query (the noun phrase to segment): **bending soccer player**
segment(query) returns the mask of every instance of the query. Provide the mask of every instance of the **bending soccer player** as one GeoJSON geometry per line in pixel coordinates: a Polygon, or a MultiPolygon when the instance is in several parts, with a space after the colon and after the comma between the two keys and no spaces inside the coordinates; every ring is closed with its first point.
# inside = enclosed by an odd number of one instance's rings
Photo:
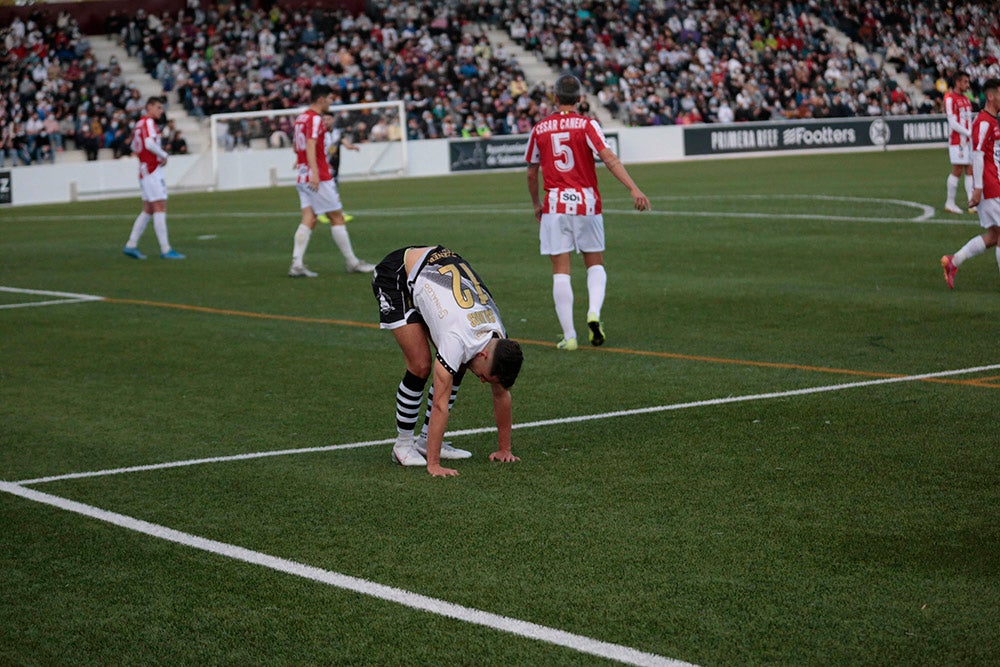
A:
{"type": "Polygon", "coordinates": [[[451,405],[464,373],[470,371],[491,388],[498,435],[498,450],[489,456],[490,460],[508,462],[520,460],[511,452],[512,402],[509,390],[518,376],[524,358],[519,344],[507,337],[496,305],[487,287],[465,260],[446,247],[403,247],[389,254],[376,266],[373,278],[373,292],[379,304],[381,328],[391,330],[404,355],[407,369],[396,393],[397,439],[392,451],[392,459],[403,466],[425,466],[432,476],[458,475],[458,471],[441,466],[441,459],[467,458],[471,453],[452,447],[443,441],[451,405]],[[414,432],[425,385],[433,371],[433,384],[428,396],[429,414],[425,439],[414,438],[414,432]],[[437,353],[432,360],[430,343],[434,344],[437,353]]]}
{"type": "Polygon", "coordinates": [[[979,112],[972,125],[972,158],[974,187],[969,203],[977,208],[980,224],[985,229],[984,233],[971,239],[953,255],[945,255],[940,259],[947,287],[954,289],[955,274],[965,260],[983,253],[990,247],[997,247],[997,261],[1000,266],[1000,167],[1000,125],[997,120],[1000,109],[1000,79],[989,79],[983,85],[986,101],[984,109],[979,112]]]}

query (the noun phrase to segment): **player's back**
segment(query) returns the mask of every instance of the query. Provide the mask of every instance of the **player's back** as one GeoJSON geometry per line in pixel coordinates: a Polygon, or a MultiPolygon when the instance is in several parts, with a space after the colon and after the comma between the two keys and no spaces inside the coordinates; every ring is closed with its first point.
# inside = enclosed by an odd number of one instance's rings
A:
{"type": "Polygon", "coordinates": [[[531,164],[540,164],[545,188],[547,192],[545,212],[595,215],[601,212],[594,154],[607,147],[607,141],[596,121],[576,113],[556,113],[537,123],[532,131],[526,152],[526,161],[531,164]]]}

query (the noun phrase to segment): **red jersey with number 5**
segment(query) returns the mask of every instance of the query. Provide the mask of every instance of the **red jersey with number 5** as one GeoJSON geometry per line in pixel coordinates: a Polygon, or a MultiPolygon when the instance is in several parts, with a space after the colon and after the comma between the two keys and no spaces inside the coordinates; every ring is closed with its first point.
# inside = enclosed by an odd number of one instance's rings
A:
{"type": "Polygon", "coordinates": [[[972,125],[972,147],[974,151],[983,153],[983,160],[984,164],[982,190],[984,199],[1000,198],[1000,125],[997,118],[984,110],[979,113],[972,125]]]}
{"type": "Polygon", "coordinates": [[[598,123],[594,120],[576,113],[556,113],[537,123],[532,130],[526,150],[525,159],[530,164],[540,164],[546,193],[543,203],[543,213],[552,213],[574,215],[596,215],[601,213],[601,201],[598,187],[594,154],[608,147],[606,139],[598,123]]]}
{"type": "Polygon", "coordinates": [[[297,117],[294,123],[294,146],[296,154],[297,183],[309,183],[309,165],[306,152],[308,139],[314,139],[316,143],[316,161],[320,181],[328,181],[333,179],[326,156],[325,140],[326,134],[321,115],[312,109],[307,109],[297,117]]]}

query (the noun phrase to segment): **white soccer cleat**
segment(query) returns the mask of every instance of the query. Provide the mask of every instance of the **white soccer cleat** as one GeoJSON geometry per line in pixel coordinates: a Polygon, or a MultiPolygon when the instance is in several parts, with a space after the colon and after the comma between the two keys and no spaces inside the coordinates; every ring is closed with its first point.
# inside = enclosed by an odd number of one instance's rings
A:
{"type": "Polygon", "coordinates": [[[372,273],[376,267],[372,264],[359,259],[354,265],[346,264],[345,268],[348,273],[372,273]]]}
{"type": "MultiPolygon", "coordinates": [[[[472,454],[470,451],[452,447],[450,441],[443,441],[440,454],[441,460],[455,460],[471,458],[472,454]]],[[[421,435],[416,438],[416,448],[419,453],[426,457],[427,451],[427,440],[425,436],[421,435]]]]}
{"type": "Polygon", "coordinates": [[[961,214],[964,212],[958,206],[953,203],[949,202],[944,205],[945,211],[955,214],[961,214]]]}
{"type": "Polygon", "coordinates": [[[427,465],[426,459],[417,449],[412,437],[398,437],[396,442],[393,447],[391,457],[394,462],[405,467],[421,467],[427,465]]]}
{"type": "Polygon", "coordinates": [[[305,265],[292,263],[288,273],[289,277],[301,277],[314,278],[318,276],[318,274],[308,269],[305,265]]]}

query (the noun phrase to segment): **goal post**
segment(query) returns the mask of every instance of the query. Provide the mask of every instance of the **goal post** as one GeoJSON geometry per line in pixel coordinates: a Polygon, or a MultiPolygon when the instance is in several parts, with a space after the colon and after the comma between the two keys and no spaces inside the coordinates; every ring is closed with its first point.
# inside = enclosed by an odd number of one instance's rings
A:
{"type": "MultiPolygon", "coordinates": [[[[404,176],[408,174],[407,158],[406,112],[403,101],[396,101],[335,105],[330,107],[328,113],[334,116],[334,125],[342,131],[346,140],[359,148],[358,152],[342,150],[340,179],[368,179],[390,176],[404,176]]],[[[214,188],[219,186],[219,168],[224,161],[223,154],[249,149],[275,152],[279,159],[276,163],[287,167],[272,166],[268,180],[273,184],[295,183],[296,177],[293,167],[292,146],[294,121],[307,107],[297,108],[214,114],[210,118],[211,182],[214,188]]]]}

